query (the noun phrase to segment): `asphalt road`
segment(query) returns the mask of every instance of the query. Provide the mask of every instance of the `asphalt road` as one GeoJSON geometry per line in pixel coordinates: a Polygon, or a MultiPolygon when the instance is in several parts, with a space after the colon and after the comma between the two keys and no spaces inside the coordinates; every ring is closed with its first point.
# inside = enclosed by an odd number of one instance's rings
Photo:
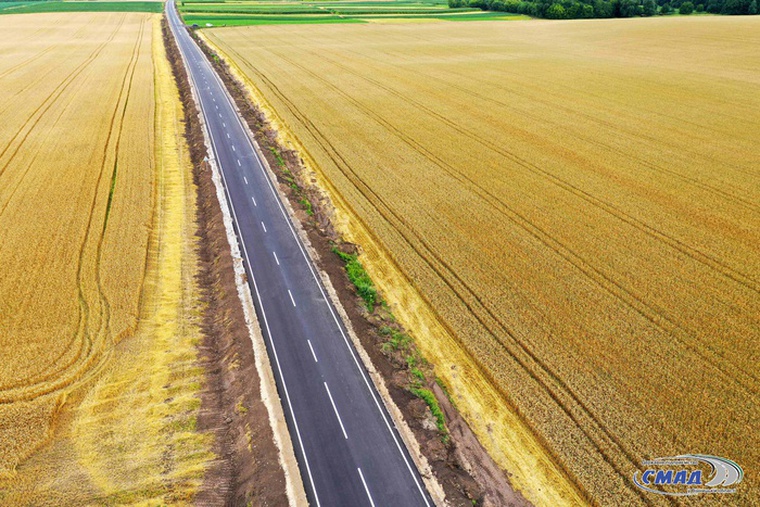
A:
{"type": "Polygon", "coordinates": [[[267,174],[222,82],[183,26],[172,1],[166,3],[169,21],[198,96],[216,161],[221,170],[259,320],[263,331],[309,501],[315,506],[433,506],[418,472],[345,332],[345,327],[331,304],[267,174]]]}

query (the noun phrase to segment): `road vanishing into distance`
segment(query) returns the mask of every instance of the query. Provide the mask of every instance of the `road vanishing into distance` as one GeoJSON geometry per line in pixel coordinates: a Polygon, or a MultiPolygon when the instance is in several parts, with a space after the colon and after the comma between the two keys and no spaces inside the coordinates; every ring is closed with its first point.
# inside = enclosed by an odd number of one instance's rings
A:
{"type": "Polygon", "coordinates": [[[174,0],[165,4],[170,26],[189,72],[211,140],[214,158],[221,171],[258,317],[264,335],[309,502],[316,506],[382,506],[405,507],[433,505],[416,468],[355,351],[343,324],[329,300],[279,197],[221,80],[185,28],[175,8],[174,0]]]}

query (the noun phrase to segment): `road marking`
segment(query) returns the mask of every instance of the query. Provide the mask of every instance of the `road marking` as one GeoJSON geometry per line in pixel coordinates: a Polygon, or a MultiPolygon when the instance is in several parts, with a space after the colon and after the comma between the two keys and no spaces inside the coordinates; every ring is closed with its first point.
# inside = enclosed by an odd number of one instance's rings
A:
{"type": "Polygon", "coordinates": [[[290,297],[292,303],[295,308],[296,306],[296,304],[291,291],[292,290],[288,289],[288,293],[290,297]]]}
{"type": "Polygon", "coordinates": [[[267,232],[266,226],[265,225],[263,221],[262,220],[261,224],[263,228],[264,232],[267,232]]]}
{"type": "MultiPolygon", "coordinates": [[[[258,168],[265,177],[270,190],[293,237],[315,281],[346,346],[350,353],[355,365],[361,376],[396,446],[426,506],[430,507],[430,503],[422,486],[396,434],[393,429],[386,413],[382,407],[366,373],[360,363],[355,351],[351,346],[348,338],[333,308],[314,268],[301,242],[272,182],[262,164],[258,162],[258,168]]],[[[252,140],[246,135],[246,139],[254,153],[257,153],[252,140]]],[[[232,107],[232,101],[228,94],[225,94],[225,99],[232,107]]],[[[242,120],[236,114],[236,119],[239,125],[244,128],[242,120]]],[[[312,486],[315,485],[307,464],[307,469],[312,486]]],[[[214,73],[217,82],[221,83],[221,79],[214,73]]],[[[317,497],[317,505],[320,502],[317,497]]]]}
{"type": "Polygon", "coordinates": [[[241,163],[239,159],[237,159],[238,166],[241,166],[241,163]]]}
{"type": "Polygon", "coordinates": [[[228,133],[226,133],[228,140],[230,138],[230,134],[228,133]]]}
{"type": "Polygon", "coordinates": [[[254,197],[251,197],[252,203],[253,201],[254,206],[257,206],[257,204],[254,197]]]}
{"type": "MultiPolygon", "coordinates": [[[[298,442],[303,454],[308,477],[315,498],[316,506],[320,507],[320,503],[313,476],[300,431],[297,420],[279,359],[276,346],[273,339],[267,316],[262,304],[262,316],[267,335],[272,349],[275,362],[277,366],[277,370],[283,386],[286,401],[293,421],[298,442]]],[[[236,223],[240,223],[237,216],[228,188],[224,171],[219,171],[224,182],[224,191],[230,204],[230,208],[236,223]]],[[[261,302],[262,300],[255,277],[251,276],[251,280],[257,299],[261,302]]],[[[249,256],[245,243],[241,242],[244,254],[248,265],[252,265],[249,256]]],[[[212,149],[218,161],[218,154],[215,146],[212,141],[212,149]]]]}
{"type": "Polygon", "coordinates": [[[246,185],[248,185],[248,182],[247,177],[244,176],[244,180],[246,185]]]}
{"type": "MultiPolygon", "coordinates": [[[[258,159],[259,169],[266,178],[271,191],[298,247],[314,279],[346,345],[372,397],[374,402],[400,453],[426,505],[431,506],[417,477],[413,472],[409,459],[403,451],[397,436],[393,431],[387,415],[383,410],[375,392],[372,388],[366,373],[360,365],[355,352],[352,348],[336,314],[330,303],[311,262],[300,242],[271,180],[258,159]]],[[[314,484],[314,480],[289,394],[265,312],[262,307],[262,315],[274,357],[283,386],[286,400],[292,416],[299,445],[302,450],[309,481],[311,483],[317,507],[321,506],[314,484]]],[[[234,207],[231,203],[231,197],[227,186],[225,184],[225,192],[228,197],[236,222],[238,221],[234,207]]],[[[256,281],[252,278],[255,292],[261,302],[261,298],[256,281]]],[[[221,78],[214,72],[215,82],[222,86],[221,78]]],[[[251,139],[246,139],[253,151],[257,151],[251,139]]],[[[246,246],[242,243],[246,258],[250,262],[246,246]]],[[[231,98],[225,93],[225,100],[232,106],[231,98]]],[[[239,124],[243,127],[242,119],[236,117],[239,124]]],[[[226,184],[226,180],[223,170],[221,175],[226,184]]],[[[212,144],[212,150],[216,153],[216,147],[212,144]]],[[[175,30],[174,37],[179,37],[175,30]]],[[[190,39],[189,44],[194,44],[190,39]]],[[[179,22],[175,19],[175,25],[179,22]]]]}
{"type": "Polygon", "coordinates": [[[226,123],[225,122],[221,123],[224,125],[222,126],[226,128],[226,123]]]}
{"type": "MultiPolygon", "coordinates": [[[[345,439],[348,439],[348,437],[344,427],[339,413],[334,402],[333,398],[331,394],[328,386],[326,382],[324,382],[324,385],[331,403],[333,408],[336,415],[345,439]]],[[[366,482],[365,487],[366,489],[366,482]]]]}
{"type": "Polygon", "coordinates": [[[277,256],[275,251],[272,252],[277,265],[278,265],[279,267],[280,263],[277,256]]]}
{"type": "Polygon", "coordinates": [[[318,363],[318,360],[316,356],[315,352],[311,343],[309,339],[307,339],[307,342],[311,351],[312,354],[315,361],[316,362],[318,363]]]}
{"type": "Polygon", "coordinates": [[[215,105],[215,109],[218,110],[219,109],[218,105],[215,105]]]}
{"type": "Polygon", "coordinates": [[[235,153],[236,149],[234,145],[233,145],[231,145],[233,153],[234,151],[235,153]]]}
{"type": "Polygon", "coordinates": [[[220,113],[219,112],[219,117],[222,118],[222,114],[220,113]]]}
{"type": "Polygon", "coordinates": [[[371,505],[373,507],[375,507],[375,505],[371,495],[364,477],[360,468],[357,468],[359,475],[368,497],[371,505]]]}

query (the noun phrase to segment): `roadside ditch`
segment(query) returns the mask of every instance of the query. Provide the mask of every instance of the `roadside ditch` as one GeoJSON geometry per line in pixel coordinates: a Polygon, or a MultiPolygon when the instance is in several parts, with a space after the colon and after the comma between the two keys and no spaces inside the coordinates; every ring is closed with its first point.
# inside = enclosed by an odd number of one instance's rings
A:
{"type": "Polygon", "coordinates": [[[405,330],[397,321],[361,265],[361,246],[344,242],[331,222],[332,212],[330,202],[323,192],[308,180],[304,164],[298,153],[283,146],[263,111],[251,101],[245,85],[238,80],[225,61],[204,40],[191,30],[192,35],[222,78],[279,183],[279,190],[287,199],[310,243],[319,269],[328,276],[360,342],[383,381],[393,402],[400,410],[434,475],[445,493],[446,505],[457,506],[489,505],[502,507],[530,505],[519,492],[513,490],[506,475],[488,455],[447,395],[446,387],[435,375],[434,367],[423,358],[405,330]]]}
{"type": "Polygon", "coordinates": [[[203,341],[199,346],[207,380],[201,391],[201,412],[197,427],[198,431],[213,433],[215,437],[214,452],[217,458],[206,472],[203,487],[194,500],[194,504],[234,506],[259,505],[284,506],[289,504],[286,489],[286,481],[266,406],[261,397],[260,380],[255,364],[254,353],[242,305],[238,295],[232,256],[211,170],[206,161],[207,155],[203,131],[184,65],[165,16],[162,21],[162,36],[179,91],[185,114],[185,136],[190,152],[198,198],[197,224],[200,264],[198,276],[205,308],[202,318],[203,341]]]}

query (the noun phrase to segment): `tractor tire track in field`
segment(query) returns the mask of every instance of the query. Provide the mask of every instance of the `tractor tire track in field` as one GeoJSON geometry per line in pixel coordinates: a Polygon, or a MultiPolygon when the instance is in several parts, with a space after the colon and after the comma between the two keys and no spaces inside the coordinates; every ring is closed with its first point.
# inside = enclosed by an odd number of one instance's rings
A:
{"type": "MultiPolygon", "coordinates": [[[[349,67],[320,53],[318,56],[343,70],[384,90],[401,100],[437,119],[448,127],[490,150],[514,162],[528,171],[548,181],[597,208],[653,238],[666,244],[670,247],[757,293],[760,294],[760,284],[748,274],[738,271],[716,258],[697,249],[625,212],[611,203],[598,198],[565,180],[515,154],[505,150],[485,137],[464,127],[430,108],[406,94],[402,94],[381,82],[366,75],[354,71],[349,67]]],[[[480,100],[489,101],[502,106],[508,106],[505,102],[475,93],[470,93],[480,100]]],[[[575,154],[569,150],[557,146],[556,151],[561,152],[567,156],[575,154]]],[[[601,167],[597,164],[584,158],[582,160],[586,166],[601,167]]],[[[497,200],[487,189],[470,180],[474,184],[497,200]]],[[[525,136],[531,135],[526,131],[511,126],[525,136]]],[[[575,114],[573,110],[560,105],[559,108],[575,114]]],[[[752,205],[751,210],[760,212],[760,206],[752,205]]],[[[591,138],[574,137],[592,142],[591,138]]],[[[609,122],[598,121],[612,128],[609,122]]],[[[452,84],[463,92],[468,90],[452,84]]],[[[595,143],[611,149],[612,148],[599,142],[595,143]]],[[[582,116],[592,119],[592,117],[579,112],[582,116]]],[[[384,123],[390,123],[383,118],[384,123]]],[[[457,170],[449,165],[452,170],[457,170]]]]}
{"type": "MultiPolygon", "coordinates": [[[[111,116],[109,132],[103,150],[101,166],[94,188],[85,237],[79,249],[77,274],[78,298],[80,307],[78,331],[56,360],[50,363],[51,367],[40,374],[23,380],[23,387],[10,390],[6,389],[0,390],[0,403],[10,403],[20,401],[27,401],[53,392],[96,374],[107,361],[110,350],[106,346],[112,338],[109,334],[110,306],[101,284],[99,266],[102,255],[102,244],[107,222],[107,209],[103,211],[104,223],[98,235],[94,266],[93,266],[97,297],[95,301],[88,302],[83,271],[87,254],[87,244],[91,241],[94,220],[97,213],[96,205],[102,196],[101,188],[107,168],[106,163],[109,159],[109,153],[113,153],[114,160],[111,176],[115,178],[115,172],[118,161],[118,148],[121,136],[122,123],[127,109],[128,101],[144,35],[145,27],[148,20],[143,20],[122,80],[122,85],[111,116]],[[78,344],[78,349],[66,364],[57,364],[61,359],[71,354],[71,348],[78,344]]],[[[106,43],[110,42],[122,27],[125,16],[124,15],[117,28],[106,43]]],[[[106,204],[106,209],[110,204],[110,197],[106,204]]]]}
{"type": "MultiPolygon", "coordinates": [[[[499,339],[500,344],[530,378],[542,387],[544,391],[595,447],[608,465],[619,474],[624,475],[628,469],[616,463],[615,459],[604,449],[616,447],[632,467],[637,465],[637,460],[616,437],[608,433],[602,424],[579,398],[547,365],[531,352],[530,348],[511,331],[485,304],[482,300],[433,249],[424,239],[417,235],[401,216],[392,210],[390,206],[381,198],[356,174],[334,146],[321,133],[317,127],[290,102],[282,94],[266,77],[259,75],[271,88],[271,89],[307,128],[341,171],[377,210],[385,220],[438,276],[460,300],[468,310],[487,331],[497,337],[500,331],[508,336],[517,349],[511,347],[499,339]],[[481,313],[485,313],[500,329],[495,329],[484,320],[481,313]],[[468,302],[462,295],[463,289],[474,302],[468,302]],[[573,409],[565,396],[569,397],[578,408],[573,409]],[[559,386],[559,392],[553,388],[552,384],[559,386]],[[596,432],[587,429],[588,427],[595,428],[596,432]],[[419,244],[424,247],[421,252],[419,244]],[[579,411],[583,415],[575,415],[579,411]]],[[[642,492],[631,485],[626,484],[628,490],[648,505],[654,505],[642,492]]],[[[509,399],[508,394],[501,392],[509,399]]]]}
{"type": "MultiPolygon", "coordinates": [[[[11,395],[16,389],[26,390],[29,385],[42,384],[54,377],[58,372],[66,370],[74,365],[83,352],[82,343],[82,335],[85,331],[86,323],[88,319],[88,307],[80,293],[79,297],[80,313],[78,319],[78,329],[59,355],[49,363],[50,367],[33,377],[10,383],[0,386],[0,403],[10,403],[17,400],[11,395]],[[72,359],[64,365],[55,365],[70,353],[70,349],[79,342],[79,349],[72,359]],[[52,373],[49,368],[56,368],[52,373]]],[[[48,104],[34,123],[32,130],[61,95],[87,67],[97,60],[103,50],[115,37],[122,27],[125,17],[122,15],[120,22],[108,38],[101,44],[78,66],[71,72],[53,92],[58,92],[53,101],[48,104]]],[[[23,181],[29,173],[34,163],[29,163],[0,211],[1,217],[23,181]]],[[[63,107],[54,124],[58,122],[76,97],[72,97],[67,104],[63,107]]],[[[32,116],[53,96],[51,94],[35,112],[32,116]]],[[[83,190],[87,188],[87,181],[82,181],[83,190]]],[[[9,159],[3,169],[7,168],[13,159],[9,159]]],[[[28,399],[25,395],[18,399],[28,399]]],[[[34,158],[35,161],[39,155],[39,151],[34,158]]],[[[24,139],[30,134],[31,128],[24,139]]]]}
{"type": "MultiPolygon", "coordinates": [[[[752,221],[760,211],[754,195],[758,173],[750,168],[757,152],[751,145],[752,114],[760,103],[740,86],[760,86],[760,76],[745,63],[758,61],[749,44],[737,49],[721,39],[716,58],[695,69],[661,54],[650,40],[633,35],[663,28],[652,24],[613,36],[607,26],[568,25],[492,26],[453,31],[442,27],[373,27],[207,30],[208,37],[242,69],[304,152],[349,217],[362,225],[398,268],[474,362],[454,363],[481,370],[505,401],[475,399],[468,407],[478,413],[486,402],[521,415],[537,440],[591,500],[610,505],[645,502],[660,505],[676,500],[641,495],[629,478],[648,455],[704,446],[753,466],[759,456],[741,435],[757,421],[758,373],[749,364],[756,353],[757,307],[760,284],[752,221]],[[654,64],[636,66],[639,54],[629,50],[642,41],[654,64]],[[716,68],[737,78],[709,87],[716,68]],[[555,53],[557,31],[569,39],[555,53]],[[669,99],[679,99],[661,112],[651,110],[669,99]],[[747,108],[732,100],[731,90],[747,100],[747,108]],[[683,87],[665,86],[681,72],[683,87]],[[599,51],[582,55],[573,42],[599,51]],[[493,227],[494,239],[478,236],[493,227]],[[492,255],[479,264],[471,255],[492,255]],[[723,116],[720,107],[733,105],[723,116]]],[[[477,416],[473,422],[510,467],[508,435],[477,416]]],[[[739,28],[757,38],[752,24],[717,21],[683,30],[723,34],[739,28]]],[[[465,370],[444,370],[445,379],[465,389],[471,387],[465,370]]],[[[668,32],[681,53],[691,49],[680,33],[668,32]]],[[[421,336],[426,347],[436,347],[436,337],[421,336]]]]}
{"type": "MultiPolygon", "coordinates": [[[[638,155],[633,151],[624,151],[598,139],[573,132],[572,137],[600,147],[610,152],[634,160],[656,173],[667,174],[681,181],[712,194],[718,195],[728,202],[741,206],[756,213],[760,213],[760,206],[754,201],[743,198],[708,183],[652,162],[638,155]]],[[[665,144],[675,151],[676,146],[659,138],[636,132],[619,124],[615,124],[563,105],[563,101],[549,101],[539,95],[530,95],[520,90],[535,88],[536,82],[522,82],[523,86],[510,88],[510,94],[519,96],[532,102],[539,103],[551,108],[564,111],[572,115],[580,116],[591,122],[617,132],[652,143],[665,144]]],[[[493,82],[478,78],[474,73],[463,74],[446,70],[447,74],[455,77],[454,81],[447,81],[428,75],[424,75],[424,80],[434,80],[446,87],[455,89],[480,101],[487,102],[516,111],[521,115],[537,122],[553,125],[559,128],[564,126],[545,117],[539,117],[527,110],[515,109],[513,105],[492,96],[482,94],[457,84],[464,81],[493,86],[493,82]]],[[[699,124],[654,110],[643,110],[650,114],[665,118],[673,122],[683,122],[704,130],[704,125],[699,124]]],[[[755,175],[743,168],[709,156],[710,161],[723,164],[742,174],[755,175]]],[[[502,73],[518,80],[522,76],[504,70],[502,73]]],[[[603,101],[604,97],[584,90],[584,93],[603,101]]],[[[570,96],[577,95],[578,90],[563,86],[568,91],[570,96]]],[[[401,60],[409,56],[394,52],[394,58],[401,60]]],[[[526,136],[536,137],[526,131],[513,127],[526,136]]],[[[346,50],[356,56],[363,57],[362,53],[346,50]]],[[[373,66],[383,63],[372,59],[373,66]]],[[[321,53],[318,57],[331,61],[321,53]]],[[[746,141],[751,142],[752,138],[747,136],[746,141]]],[[[609,113],[621,111],[604,110],[609,113]]],[[[732,103],[726,102],[727,107],[732,103]]]]}
{"type": "MultiPolygon", "coordinates": [[[[448,174],[470,188],[503,216],[554,252],[564,260],[582,272],[584,276],[593,281],[601,288],[622,302],[670,336],[676,339],[688,350],[716,369],[718,374],[724,381],[735,384],[750,394],[757,394],[756,384],[757,378],[749,372],[726,361],[713,344],[685,331],[681,325],[668,317],[665,310],[648,303],[607,274],[590,264],[568,247],[516,210],[506,204],[471,178],[465,175],[417,142],[412,137],[397,129],[378,114],[363,105],[341,89],[305,67],[278,53],[277,57],[300,69],[340,95],[346,100],[414,150],[420,153],[448,174]],[[693,343],[693,339],[697,339],[710,353],[706,354],[693,343]],[[741,371],[743,380],[730,374],[741,371]]],[[[518,158],[517,163],[523,163],[518,158]]],[[[239,54],[235,58],[242,58],[239,54]]]]}
{"type": "Polygon", "coordinates": [[[62,94],[87,67],[99,56],[102,51],[114,38],[120,29],[124,22],[125,17],[123,16],[117,28],[112,32],[111,36],[90,54],[87,59],[74,69],[32,113],[27,119],[23,125],[0,152],[0,159],[2,159],[10,147],[19,137],[24,130],[27,131],[21,138],[15,150],[11,153],[9,158],[0,170],[1,177],[10,163],[17,154],[31,132],[52,106],[62,94]]]}

